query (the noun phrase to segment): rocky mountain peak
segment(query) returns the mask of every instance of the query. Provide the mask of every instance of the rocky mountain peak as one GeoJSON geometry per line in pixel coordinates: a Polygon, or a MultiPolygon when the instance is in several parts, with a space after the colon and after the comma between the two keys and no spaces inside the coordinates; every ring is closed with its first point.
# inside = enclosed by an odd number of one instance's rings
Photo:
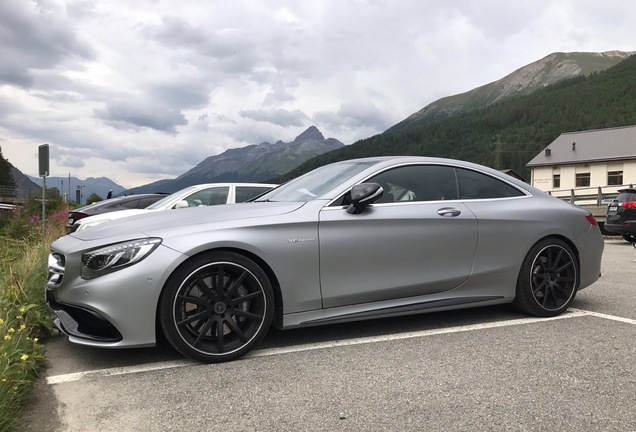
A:
{"type": "MultiPolygon", "coordinates": [[[[274,144],[263,142],[244,147],[227,150],[221,154],[208,157],[190,170],[173,180],[161,181],[161,191],[172,192],[193,184],[219,182],[259,182],[268,181],[290,171],[307,160],[318,155],[343,147],[343,143],[333,138],[326,139],[316,126],[311,125],[291,142],[279,140],[274,144]]],[[[139,187],[132,190],[139,193],[158,186],[154,184],[139,187]]]]}
{"type": "Polygon", "coordinates": [[[322,133],[318,129],[317,127],[312,125],[294,139],[293,143],[298,143],[304,141],[312,140],[317,141],[324,141],[325,139],[322,133]]]}

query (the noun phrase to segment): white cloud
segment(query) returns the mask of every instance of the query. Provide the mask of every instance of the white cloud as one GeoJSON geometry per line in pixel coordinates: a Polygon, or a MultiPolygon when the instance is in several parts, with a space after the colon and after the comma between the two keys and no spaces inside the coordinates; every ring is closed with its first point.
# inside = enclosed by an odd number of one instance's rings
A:
{"type": "Polygon", "coordinates": [[[4,47],[0,64],[0,137],[4,156],[25,173],[37,174],[37,145],[46,142],[51,145],[52,175],[105,176],[130,187],[163,178],[178,176],[207,157],[235,147],[267,141],[290,141],[313,123],[326,136],[350,143],[379,133],[438,98],[466,91],[500,78],[518,68],[556,51],[634,50],[636,10],[629,0],[579,0],[516,2],[499,0],[440,2],[429,0],[372,0],[303,2],[284,0],[261,1],[163,0],[91,0],[8,0],[0,3],[0,45],[4,47]]]}

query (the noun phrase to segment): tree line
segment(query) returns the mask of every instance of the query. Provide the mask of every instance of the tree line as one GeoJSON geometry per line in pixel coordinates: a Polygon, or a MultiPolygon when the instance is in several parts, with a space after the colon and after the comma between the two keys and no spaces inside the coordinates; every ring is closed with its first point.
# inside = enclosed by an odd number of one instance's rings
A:
{"type": "Polygon", "coordinates": [[[636,125],[636,55],[604,71],[587,76],[581,76],[562,81],[529,94],[508,99],[484,108],[462,113],[434,123],[420,124],[415,123],[396,131],[386,132],[360,141],[340,149],[313,158],[275,181],[283,182],[324,164],[353,158],[389,155],[406,155],[444,157],[466,160],[499,169],[512,169],[525,178],[530,178],[526,164],[562,133],[632,125],[636,125]]]}

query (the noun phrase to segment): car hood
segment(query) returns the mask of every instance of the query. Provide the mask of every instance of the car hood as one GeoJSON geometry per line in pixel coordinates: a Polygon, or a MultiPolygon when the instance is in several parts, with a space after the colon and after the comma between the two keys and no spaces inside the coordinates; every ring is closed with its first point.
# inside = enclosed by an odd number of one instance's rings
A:
{"type": "Polygon", "coordinates": [[[301,207],[305,202],[253,202],[247,203],[177,209],[165,211],[152,211],[141,214],[107,222],[85,230],[75,232],[68,235],[81,240],[94,240],[106,238],[140,234],[149,235],[158,235],[163,231],[187,226],[192,227],[203,224],[209,224],[232,221],[239,225],[241,220],[275,216],[291,212],[301,207]]]}
{"type": "Polygon", "coordinates": [[[80,220],[79,224],[83,224],[100,220],[113,220],[136,215],[145,214],[151,210],[143,209],[125,209],[96,215],[90,216],[80,220]]]}

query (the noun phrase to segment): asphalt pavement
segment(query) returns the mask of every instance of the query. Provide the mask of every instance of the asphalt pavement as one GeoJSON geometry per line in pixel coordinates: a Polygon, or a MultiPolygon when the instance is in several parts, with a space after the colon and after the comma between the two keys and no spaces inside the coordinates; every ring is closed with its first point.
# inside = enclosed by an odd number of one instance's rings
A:
{"type": "Polygon", "coordinates": [[[240,361],[206,366],[188,361],[167,347],[147,349],[105,350],[72,345],[61,335],[46,342],[48,366],[23,417],[23,431],[475,431],[636,431],[636,250],[623,240],[606,240],[601,280],[578,294],[570,310],[556,319],[538,319],[522,315],[504,306],[428,314],[287,331],[271,330],[257,351],[240,361]]]}

